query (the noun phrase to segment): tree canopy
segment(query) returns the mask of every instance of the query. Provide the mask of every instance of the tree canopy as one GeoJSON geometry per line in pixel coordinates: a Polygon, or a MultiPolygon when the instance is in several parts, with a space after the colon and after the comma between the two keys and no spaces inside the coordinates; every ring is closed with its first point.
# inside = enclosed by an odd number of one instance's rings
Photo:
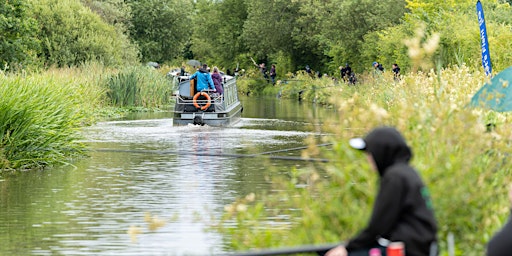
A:
{"type": "MultiPolygon", "coordinates": [[[[231,68],[238,64],[244,67],[252,66],[252,58],[259,62],[277,65],[281,72],[295,71],[309,65],[316,70],[331,74],[336,73],[338,66],[348,63],[358,72],[371,69],[371,62],[377,61],[389,66],[396,61],[405,71],[415,65],[409,56],[410,48],[406,43],[407,39],[418,37],[417,28],[423,29],[419,47],[424,47],[426,41],[434,35],[439,35],[438,46],[433,54],[424,57],[440,66],[458,65],[464,63],[472,68],[480,68],[479,30],[474,0],[394,0],[384,1],[362,0],[161,0],[31,0],[27,1],[16,0],[0,2],[0,61],[4,66],[21,67],[27,64],[37,66],[78,66],[87,61],[99,61],[110,67],[127,63],[153,61],[178,65],[192,58],[225,68],[231,68]]],[[[511,64],[511,31],[512,21],[510,0],[488,0],[484,4],[491,54],[496,71],[502,69],[511,64]]]]}

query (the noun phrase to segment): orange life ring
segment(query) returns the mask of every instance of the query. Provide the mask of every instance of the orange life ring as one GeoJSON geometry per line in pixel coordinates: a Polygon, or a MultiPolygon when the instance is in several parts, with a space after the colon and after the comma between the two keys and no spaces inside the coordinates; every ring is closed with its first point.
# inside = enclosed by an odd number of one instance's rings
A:
{"type": "Polygon", "coordinates": [[[208,109],[208,108],[211,104],[211,97],[205,92],[199,92],[195,94],[193,98],[193,105],[197,108],[204,110],[208,109]],[[204,106],[200,106],[197,101],[197,100],[201,95],[205,97],[206,97],[207,102],[204,106]]]}

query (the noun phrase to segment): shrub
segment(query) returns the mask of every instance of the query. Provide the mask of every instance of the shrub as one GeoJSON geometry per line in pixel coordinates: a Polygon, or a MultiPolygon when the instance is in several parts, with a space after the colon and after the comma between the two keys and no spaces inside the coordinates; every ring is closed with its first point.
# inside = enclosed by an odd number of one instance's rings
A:
{"type": "Polygon", "coordinates": [[[109,66],[114,66],[126,63],[134,63],[137,59],[137,49],[121,31],[116,29],[113,25],[109,25],[102,20],[97,14],[93,13],[90,9],[85,7],[77,0],[30,0],[32,7],[29,11],[31,17],[37,21],[38,25],[38,33],[37,38],[41,41],[42,48],[38,55],[42,58],[42,61],[47,67],[52,66],[62,67],[77,66],[90,61],[97,61],[109,66]]]}

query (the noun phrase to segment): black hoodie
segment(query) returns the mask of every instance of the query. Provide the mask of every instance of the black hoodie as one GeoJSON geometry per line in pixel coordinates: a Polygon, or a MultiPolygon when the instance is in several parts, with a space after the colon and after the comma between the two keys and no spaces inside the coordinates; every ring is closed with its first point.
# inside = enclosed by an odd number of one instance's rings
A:
{"type": "Polygon", "coordinates": [[[510,217],[508,221],[505,225],[500,231],[495,234],[489,242],[487,246],[487,250],[486,255],[489,256],[507,256],[511,254],[512,250],[512,220],[510,217]]]}
{"type": "Polygon", "coordinates": [[[409,164],[412,154],[404,139],[396,129],[389,127],[382,127],[374,130],[365,137],[364,141],[366,145],[364,150],[373,157],[380,176],[379,190],[375,201],[371,218],[367,227],[357,236],[349,241],[346,247],[349,252],[355,250],[376,247],[378,238],[384,238],[391,241],[398,241],[405,242],[406,256],[429,256],[431,246],[436,240],[437,227],[428,191],[418,174],[409,164]]]}

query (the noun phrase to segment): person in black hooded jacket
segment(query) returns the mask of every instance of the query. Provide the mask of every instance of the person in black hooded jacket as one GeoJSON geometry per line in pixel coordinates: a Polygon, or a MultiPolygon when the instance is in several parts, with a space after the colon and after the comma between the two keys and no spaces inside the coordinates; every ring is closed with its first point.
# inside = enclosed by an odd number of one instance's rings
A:
{"type": "MultiPolygon", "coordinates": [[[[486,256],[509,256],[512,252],[512,220],[510,216],[507,222],[500,231],[495,234],[489,242],[486,249],[486,256]]],[[[512,185],[509,190],[509,199],[512,204],[512,185]]]]}
{"type": "Polygon", "coordinates": [[[391,242],[403,242],[405,246],[405,256],[424,256],[437,255],[437,226],[428,190],[416,170],[409,165],[412,153],[405,140],[395,128],[389,127],[379,127],[370,132],[365,138],[353,138],[348,143],[354,148],[365,151],[368,159],[373,168],[378,172],[380,178],[378,193],[373,207],[373,211],[367,227],[345,245],[341,245],[330,250],[325,254],[326,256],[367,255],[370,248],[379,248],[385,256],[386,246],[391,242]]]}

